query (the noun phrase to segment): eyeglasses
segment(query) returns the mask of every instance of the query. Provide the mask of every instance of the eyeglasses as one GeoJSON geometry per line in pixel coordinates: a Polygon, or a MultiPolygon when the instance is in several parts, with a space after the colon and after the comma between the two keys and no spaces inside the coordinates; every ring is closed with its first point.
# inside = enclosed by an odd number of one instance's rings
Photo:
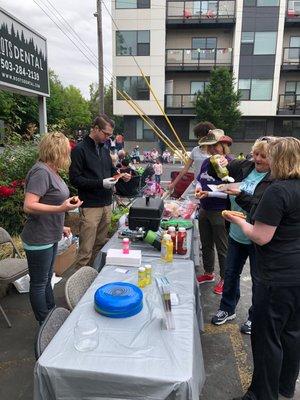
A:
{"type": "Polygon", "coordinates": [[[108,132],[102,129],[99,129],[107,136],[112,136],[113,134],[113,132],[108,132]]]}

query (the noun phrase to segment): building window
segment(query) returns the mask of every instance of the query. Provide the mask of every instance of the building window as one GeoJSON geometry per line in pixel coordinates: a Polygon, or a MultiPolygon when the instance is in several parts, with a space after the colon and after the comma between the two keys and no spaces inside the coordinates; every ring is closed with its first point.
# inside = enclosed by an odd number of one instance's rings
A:
{"type": "Polygon", "coordinates": [[[283,132],[285,136],[293,136],[297,138],[300,138],[300,120],[283,120],[283,132]]]}
{"type": "Polygon", "coordinates": [[[279,0],[244,0],[244,6],[249,7],[270,7],[279,6],[279,0]]]}
{"type": "Polygon", "coordinates": [[[241,100],[254,100],[258,101],[271,100],[272,96],[273,80],[269,79],[239,79],[239,89],[241,93],[241,100]]]}
{"type": "Polygon", "coordinates": [[[150,33],[149,29],[144,31],[116,31],[116,56],[126,56],[130,55],[139,56],[150,56],[150,33]]]}
{"type": "Polygon", "coordinates": [[[243,51],[244,55],[272,55],[276,53],[277,32],[242,32],[241,43],[244,47],[243,51]],[[245,52],[246,49],[246,54],[245,52]]]}
{"type": "Polygon", "coordinates": [[[153,141],[156,139],[152,130],[143,120],[139,118],[139,119],[136,120],[136,139],[139,140],[144,140],[153,141]]]}
{"type": "Polygon", "coordinates": [[[235,132],[231,135],[234,140],[245,140],[247,141],[254,140],[261,136],[265,136],[267,132],[267,120],[263,119],[241,119],[235,132]]]}
{"type": "Polygon", "coordinates": [[[217,38],[213,37],[198,37],[196,38],[192,38],[192,49],[197,49],[193,51],[192,52],[192,60],[196,60],[199,58],[199,54],[200,54],[198,50],[209,50],[203,54],[201,54],[201,60],[214,60],[215,56],[215,51],[209,51],[210,49],[212,50],[216,49],[217,45],[217,38]]]}
{"type": "Polygon", "coordinates": [[[300,95],[300,81],[287,81],[285,87],[285,93],[288,94],[295,94],[300,95]]]}
{"type": "MultiPolygon", "coordinates": [[[[143,77],[134,76],[128,77],[120,77],[120,76],[116,78],[117,80],[117,89],[123,92],[124,90],[131,97],[135,100],[149,100],[150,95],[149,93],[149,89],[143,77]]],[[[117,94],[117,100],[123,100],[122,96],[118,93],[117,94]]],[[[150,80],[148,76],[147,79],[150,84],[150,80]]]]}
{"type": "Polygon", "coordinates": [[[205,90],[209,83],[209,81],[191,81],[191,88],[190,93],[193,94],[197,94],[198,92],[203,93],[204,93],[205,90]]]}
{"type": "Polygon", "coordinates": [[[137,9],[150,8],[150,0],[116,0],[116,9],[137,9]]]}
{"type": "Polygon", "coordinates": [[[292,17],[300,15],[300,1],[290,0],[288,2],[288,8],[287,12],[288,16],[292,16],[292,17]]]}

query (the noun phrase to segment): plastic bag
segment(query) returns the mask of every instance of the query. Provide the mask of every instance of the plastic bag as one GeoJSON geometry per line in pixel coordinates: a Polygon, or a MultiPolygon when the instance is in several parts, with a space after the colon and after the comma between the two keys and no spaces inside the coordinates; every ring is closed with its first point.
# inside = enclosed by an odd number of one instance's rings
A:
{"type": "Polygon", "coordinates": [[[71,233],[68,237],[64,236],[62,238],[58,243],[57,253],[58,255],[64,252],[72,243],[73,236],[71,233]]]}
{"type": "Polygon", "coordinates": [[[29,291],[30,283],[30,279],[29,274],[26,275],[20,278],[13,282],[14,285],[19,293],[28,293],[29,291]]]}

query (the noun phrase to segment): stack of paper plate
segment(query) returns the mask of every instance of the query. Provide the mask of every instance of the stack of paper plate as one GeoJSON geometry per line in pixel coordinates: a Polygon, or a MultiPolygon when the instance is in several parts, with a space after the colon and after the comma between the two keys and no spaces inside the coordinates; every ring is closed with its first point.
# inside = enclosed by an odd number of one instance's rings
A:
{"type": "Polygon", "coordinates": [[[115,283],[110,283],[103,286],[98,289],[95,294],[94,299],[95,308],[97,312],[105,316],[113,318],[124,318],[129,317],[135,315],[141,311],[143,306],[143,294],[141,290],[136,286],[132,284],[123,282],[113,282],[115,283]]]}

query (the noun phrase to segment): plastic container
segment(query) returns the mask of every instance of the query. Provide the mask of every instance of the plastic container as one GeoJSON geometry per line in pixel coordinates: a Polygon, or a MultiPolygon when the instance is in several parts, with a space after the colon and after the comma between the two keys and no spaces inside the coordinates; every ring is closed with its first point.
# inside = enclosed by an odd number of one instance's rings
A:
{"type": "Polygon", "coordinates": [[[141,288],[145,287],[147,284],[146,269],[143,267],[139,267],[138,270],[138,286],[141,288]]]}
{"type": "Polygon", "coordinates": [[[184,227],[180,227],[177,236],[177,254],[181,255],[185,255],[187,252],[187,235],[186,230],[184,227]]]}
{"type": "Polygon", "coordinates": [[[168,262],[172,262],[173,260],[173,242],[170,235],[169,234],[165,234],[163,237],[161,245],[161,257],[163,261],[168,262]]]}
{"type": "Polygon", "coordinates": [[[168,234],[170,234],[173,244],[173,254],[175,254],[177,250],[177,237],[176,228],[174,226],[170,226],[168,229],[168,234]]]}
{"type": "Polygon", "coordinates": [[[129,254],[129,238],[123,238],[122,245],[123,254],[129,254]]]}
{"type": "Polygon", "coordinates": [[[129,317],[135,315],[141,311],[143,306],[143,294],[141,290],[136,286],[132,284],[124,282],[114,282],[105,285],[99,288],[96,292],[94,296],[94,302],[95,310],[99,313],[105,316],[113,318],[124,318],[129,317]]]}
{"type": "Polygon", "coordinates": [[[159,235],[151,230],[149,230],[146,235],[144,239],[145,242],[151,245],[156,248],[156,249],[160,251],[161,249],[161,239],[160,235],[159,235]]]}
{"type": "Polygon", "coordinates": [[[146,278],[146,284],[149,285],[152,283],[152,266],[150,264],[146,264],[145,266],[146,278]]]}
{"type": "Polygon", "coordinates": [[[137,198],[132,204],[129,210],[129,214],[128,219],[129,223],[129,227],[132,231],[142,227],[146,230],[158,231],[164,208],[164,201],[160,198],[151,198],[147,197],[145,198],[137,198]]]}

